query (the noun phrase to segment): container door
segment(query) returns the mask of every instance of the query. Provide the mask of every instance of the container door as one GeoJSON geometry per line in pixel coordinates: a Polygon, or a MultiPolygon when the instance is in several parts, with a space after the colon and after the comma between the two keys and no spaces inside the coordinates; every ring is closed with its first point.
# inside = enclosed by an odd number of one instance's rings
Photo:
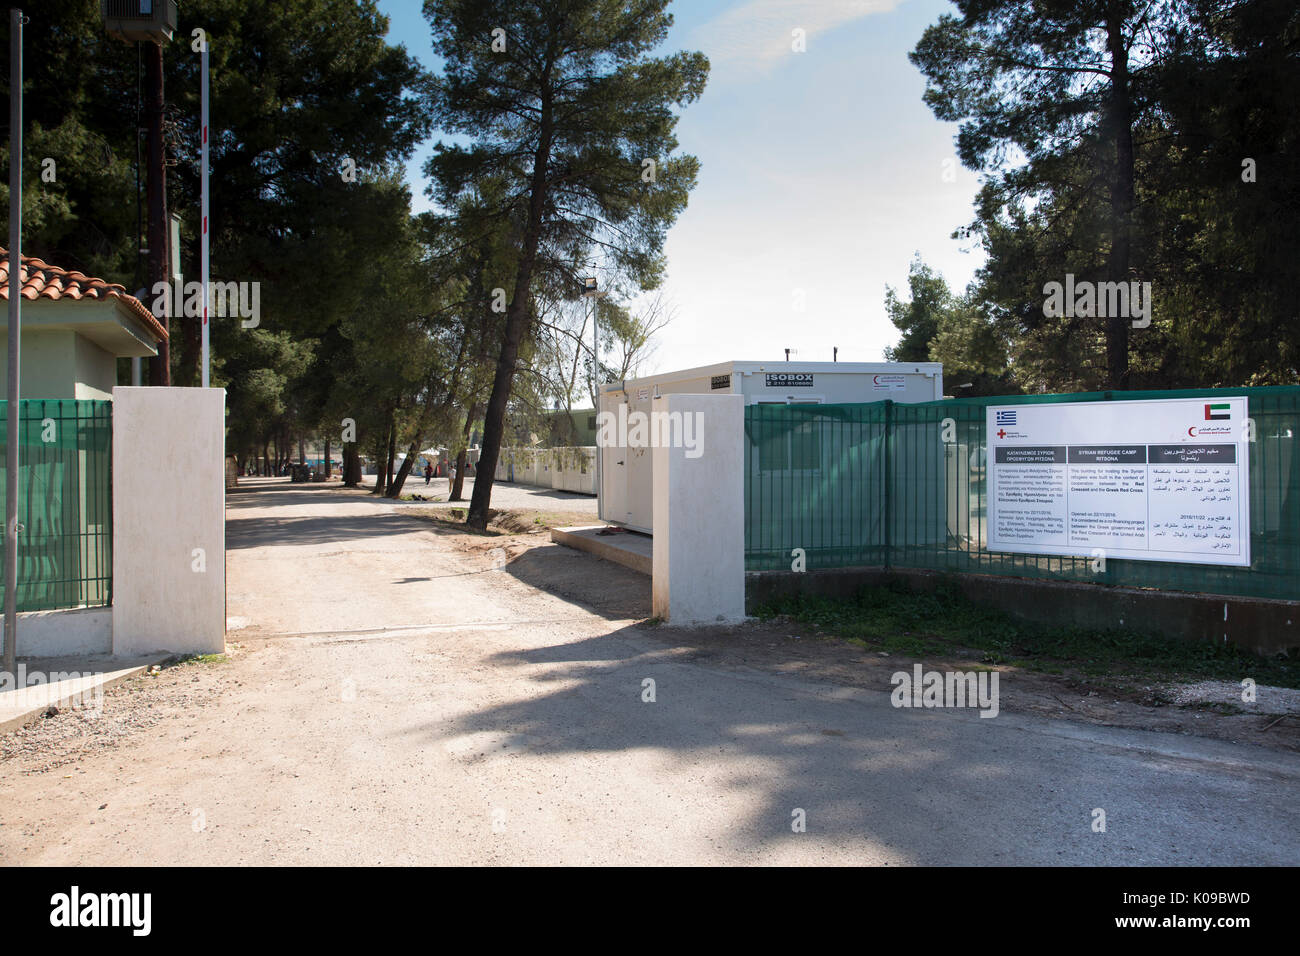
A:
{"type": "Polygon", "coordinates": [[[653,530],[653,450],[645,445],[650,439],[649,426],[654,401],[651,387],[643,387],[629,397],[629,435],[633,434],[633,424],[639,418],[644,424],[644,433],[640,439],[641,447],[629,447],[625,449],[627,464],[626,476],[627,516],[626,522],[628,526],[649,533],[653,530]]]}
{"type": "MultiPolygon", "coordinates": [[[[621,525],[628,521],[628,506],[627,449],[612,444],[598,449],[598,453],[601,457],[601,516],[604,520],[621,525]]],[[[626,396],[615,397],[602,395],[601,408],[613,415],[616,422],[619,417],[619,406],[626,403],[626,396]]]]}

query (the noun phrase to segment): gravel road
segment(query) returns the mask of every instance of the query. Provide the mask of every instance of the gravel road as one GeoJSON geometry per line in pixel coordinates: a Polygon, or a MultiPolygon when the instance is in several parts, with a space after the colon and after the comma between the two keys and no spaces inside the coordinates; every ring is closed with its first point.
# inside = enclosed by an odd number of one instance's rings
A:
{"type": "Polygon", "coordinates": [[[1007,708],[992,720],[972,710],[895,709],[890,703],[887,669],[854,683],[806,663],[810,650],[785,655],[775,632],[752,625],[706,634],[638,624],[648,613],[648,579],[531,536],[472,539],[403,513],[403,508],[343,489],[266,483],[228,497],[228,606],[234,629],[228,660],[177,665],[110,690],[98,730],[76,714],[62,714],[33,729],[0,763],[0,861],[11,864],[585,864],[1293,864],[1300,839],[1300,759],[1293,753],[1188,736],[1070,722],[1007,708]],[[1106,832],[1094,831],[1097,809],[1105,810],[1106,832]],[[498,546],[512,560],[494,571],[498,546]]]}

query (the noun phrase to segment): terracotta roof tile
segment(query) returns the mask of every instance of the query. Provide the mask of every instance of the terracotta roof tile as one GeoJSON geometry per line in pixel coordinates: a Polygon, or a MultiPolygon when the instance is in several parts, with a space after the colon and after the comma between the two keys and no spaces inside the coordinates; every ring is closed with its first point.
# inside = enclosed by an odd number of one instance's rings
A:
{"type": "MultiPolygon", "coordinates": [[[[127,292],[124,286],[51,265],[38,258],[23,256],[20,277],[22,284],[21,297],[31,301],[42,299],[57,300],[64,298],[97,300],[118,299],[132,312],[159,342],[168,339],[167,331],[147,307],[137,298],[127,292]]],[[[9,255],[6,249],[0,248],[0,299],[7,301],[9,297],[9,255]]]]}

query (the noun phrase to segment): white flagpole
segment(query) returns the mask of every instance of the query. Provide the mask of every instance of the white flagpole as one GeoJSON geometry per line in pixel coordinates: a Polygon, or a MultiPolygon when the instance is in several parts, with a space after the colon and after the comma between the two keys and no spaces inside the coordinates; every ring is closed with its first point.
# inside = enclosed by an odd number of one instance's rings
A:
{"type": "Polygon", "coordinates": [[[209,210],[209,55],[207,41],[205,37],[201,54],[201,244],[202,321],[201,338],[202,388],[209,388],[209,241],[210,233],[209,210]]]}

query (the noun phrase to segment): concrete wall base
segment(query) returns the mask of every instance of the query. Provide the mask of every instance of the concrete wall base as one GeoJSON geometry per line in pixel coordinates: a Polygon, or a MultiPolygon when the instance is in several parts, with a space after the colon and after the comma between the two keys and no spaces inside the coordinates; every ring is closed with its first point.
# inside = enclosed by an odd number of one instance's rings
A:
{"type": "MultiPolygon", "coordinates": [[[[86,654],[108,654],[112,652],[112,634],[113,612],[111,607],[68,609],[26,612],[17,614],[18,641],[16,649],[18,657],[79,655],[86,654]]],[[[3,640],[4,624],[0,619],[0,640],[3,640]]]]}
{"type": "Polygon", "coordinates": [[[653,574],[652,540],[644,536],[627,533],[605,537],[599,535],[605,525],[583,528],[556,528],[551,530],[551,540],[556,543],[592,554],[602,559],[616,563],[648,576],[653,574]]]}
{"type": "Polygon", "coordinates": [[[1100,629],[1123,628],[1181,640],[1227,642],[1262,656],[1300,653],[1300,602],[1112,587],[978,574],[947,574],[928,570],[857,567],[802,572],[771,571],[746,574],[746,604],[749,611],[775,598],[799,593],[829,597],[852,597],[860,588],[900,582],[918,591],[932,591],[942,583],[951,585],[976,604],[995,607],[1023,620],[1100,629]]]}

